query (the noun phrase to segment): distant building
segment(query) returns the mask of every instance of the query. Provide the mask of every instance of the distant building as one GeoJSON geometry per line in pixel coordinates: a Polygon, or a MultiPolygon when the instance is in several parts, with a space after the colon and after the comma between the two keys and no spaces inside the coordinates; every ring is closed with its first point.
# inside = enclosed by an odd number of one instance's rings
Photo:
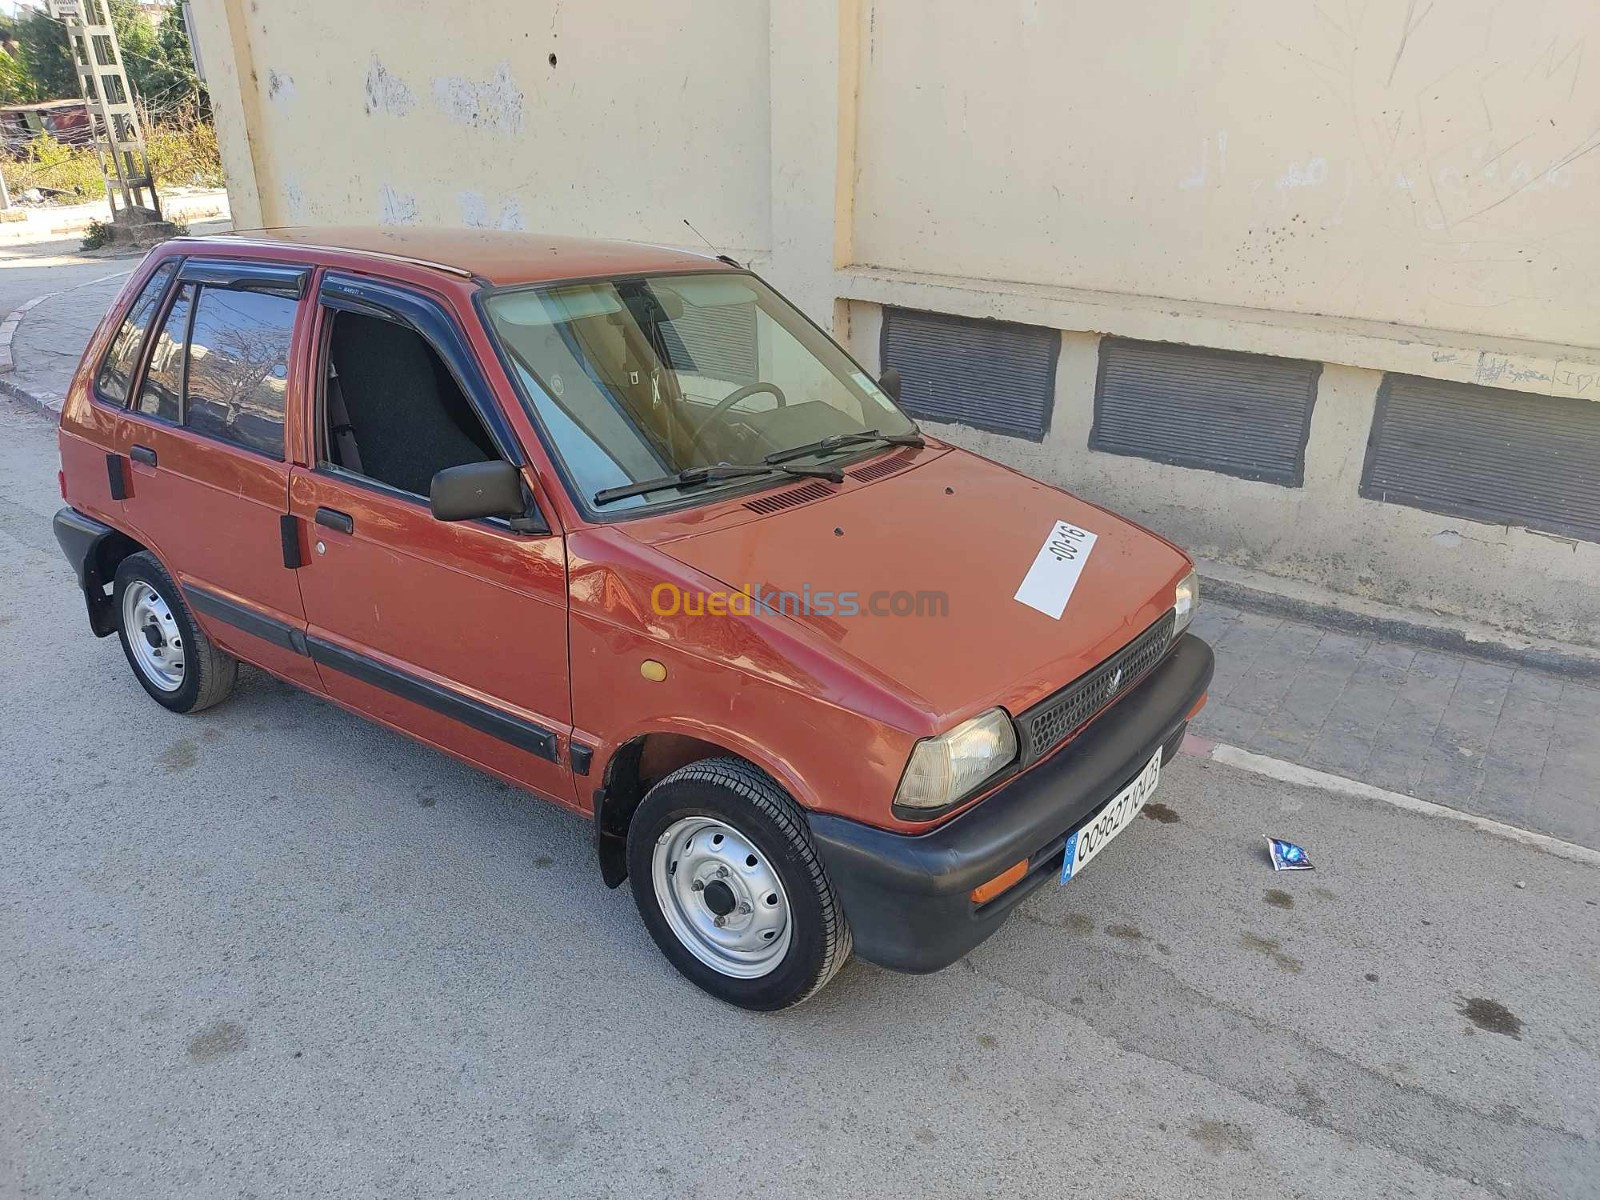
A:
{"type": "Polygon", "coordinates": [[[32,142],[45,135],[65,144],[78,145],[92,142],[93,133],[88,110],[83,99],[70,99],[0,107],[0,136],[3,140],[5,151],[10,157],[19,157],[26,153],[32,142]]]}

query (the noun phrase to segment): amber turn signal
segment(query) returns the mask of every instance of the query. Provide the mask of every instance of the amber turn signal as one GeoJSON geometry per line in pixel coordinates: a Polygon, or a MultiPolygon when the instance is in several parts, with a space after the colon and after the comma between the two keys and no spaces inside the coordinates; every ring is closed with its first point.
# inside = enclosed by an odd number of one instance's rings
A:
{"type": "Polygon", "coordinates": [[[1026,859],[1015,864],[994,878],[974,889],[971,893],[973,903],[982,904],[998,896],[1023,879],[1027,872],[1029,864],[1026,859]]]}

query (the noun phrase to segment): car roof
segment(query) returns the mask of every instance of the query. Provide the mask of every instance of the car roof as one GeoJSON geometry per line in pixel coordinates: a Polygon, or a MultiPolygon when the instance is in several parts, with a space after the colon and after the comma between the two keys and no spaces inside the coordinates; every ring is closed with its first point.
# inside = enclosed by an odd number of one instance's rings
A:
{"type": "Polygon", "coordinates": [[[496,286],[683,270],[730,269],[724,262],[708,254],[630,242],[494,230],[413,227],[303,226],[241,231],[183,239],[189,245],[273,244],[296,248],[383,256],[464,273],[496,286]]]}

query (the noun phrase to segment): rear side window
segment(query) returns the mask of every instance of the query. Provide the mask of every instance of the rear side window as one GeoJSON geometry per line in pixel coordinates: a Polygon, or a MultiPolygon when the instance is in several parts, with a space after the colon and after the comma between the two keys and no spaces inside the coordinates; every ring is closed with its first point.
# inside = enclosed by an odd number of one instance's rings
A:
{"type": "Polygon", "coordinates": [[[187,331],[196,287],[192,284],[183,284],[175,297],[155,342],[137,400],[137,408],[139,412],[176,423],[181,419],[182,378],[187,331]]]}
{"type": "Polygon", "coordinates": [[[298,305],[294,298],[262,292],[202,287],[196,305],[190,337],[183,424],[197,431],[279,459],[284,455],[283,431],[290,342],[298,305]]]}
{"type": "Polygon", "coordinates": [[[118,405],[126,405],[130,385],[146,333],[175,270],[175,264],[170,262],[158,267],[139,294],[113,339],[95,381],[96,387],[103,398],[118,405]]]}

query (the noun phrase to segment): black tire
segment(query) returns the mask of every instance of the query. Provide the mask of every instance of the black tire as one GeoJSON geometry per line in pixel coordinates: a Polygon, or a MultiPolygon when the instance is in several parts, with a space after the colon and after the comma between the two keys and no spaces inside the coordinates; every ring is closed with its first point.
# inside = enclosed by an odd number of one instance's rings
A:
{"type": "Polygon", "coordinates": [[[665,777],[650,789],[631,820],[626,850],[632,890],[643,921],[663,954],[685,977],[712,996],[742,1008],[767,1012],[797,1005],[815,995],[850,958],[852,943],[849,928],[800,809],[769,776],[743,759],[719,758],[696,761],[665,777]],[[789,945],[786,953],[767,973],[755,978],[736,978],[707,964],[685,945],[666,918],[653,881],[653,857],[657,841],[682,818],[706,816],[731,827],[764,855],[781,882],[789,902],[789,945]]]}
{"type": "Polygon", "coordinates": [[[116,572],[113,593],[119,639],[133,673],[149,695],[163,706],[177,713],[192,713],[207,709],[229,697],[236,679],[238,660],[215,646],[200,628],[175,581],[155,556],[142,550],[123,559],[116,572]],[[182,681],[174,691],[159,686],[142,667],[129,639],[143,634],[126,628],[124,600],[129,587],[140,582],[155,591],[170,611],[183,649],[182,681]]]}

